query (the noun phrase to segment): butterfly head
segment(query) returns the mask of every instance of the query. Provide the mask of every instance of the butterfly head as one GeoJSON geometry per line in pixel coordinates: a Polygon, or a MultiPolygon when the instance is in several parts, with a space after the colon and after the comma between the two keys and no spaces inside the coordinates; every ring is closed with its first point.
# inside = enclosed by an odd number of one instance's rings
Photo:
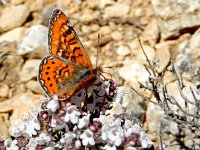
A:
{"type": "Polygon", "coordinates": [[[103,71],[102,67],[100,66],[99,66],[95,68],[94,71],[95,75],[98,76],[102,75],[103,71]]]}

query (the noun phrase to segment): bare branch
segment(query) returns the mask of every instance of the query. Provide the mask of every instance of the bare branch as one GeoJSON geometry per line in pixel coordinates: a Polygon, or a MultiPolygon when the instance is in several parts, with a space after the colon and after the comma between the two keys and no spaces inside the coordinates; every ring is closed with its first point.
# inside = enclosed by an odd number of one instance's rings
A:
{"type": "Polygon", "coordinates": [[[183,109],[172,95],[171,97],[174,101],[175,103],[182,112],[189,116],[199,119],[200,117],[200,116],[192,114],[189,113],[184,110],[183,109]]]}
{"type": "Polygon", "coordinates": [[[141,97],[145,100],[153,103],[156,105],[159,105],[153,101],[149,100],[151,99],[147,97],[140,93],[132,87],[131,88],[132,90],[141,97]]]}
{"type": "Polygon", "coordinates": [[[138,33],[137,36],[139,43],[144,55],[145,55],[147,61],[152,71],[154,76],[156,75],[154,71],[153,67],[145,51],[144,50],[143,45],[142,47],[141,41],[138,33]]]}

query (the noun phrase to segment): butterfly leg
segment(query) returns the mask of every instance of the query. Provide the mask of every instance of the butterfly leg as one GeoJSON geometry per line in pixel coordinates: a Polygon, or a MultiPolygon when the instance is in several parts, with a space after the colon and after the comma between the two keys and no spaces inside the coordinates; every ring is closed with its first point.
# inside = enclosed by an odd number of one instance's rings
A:
{"type": "Polygon", "coordinates": [[[85,94],[84,107],[87,113],[88,109],[88,106],[87,108],[88,104],[88,99],[89,101],[88,92],[88,88],[85,88],[85,94]]]}

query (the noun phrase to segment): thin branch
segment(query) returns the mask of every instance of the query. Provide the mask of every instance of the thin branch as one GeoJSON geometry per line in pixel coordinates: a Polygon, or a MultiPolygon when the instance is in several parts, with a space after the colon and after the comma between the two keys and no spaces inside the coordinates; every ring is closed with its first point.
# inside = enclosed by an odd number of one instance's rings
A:
{"type": "Polygon", "coordinates": [[[161,150],[164,150],[162,138],[161,134],[162,134],[161,130],[162,132],[161,128],[162,130],[162,121],[160,124],[159,136],[160,144],[161,148],[160,146],[161,150]]]}
{"type": "Polygon", "coordinates": [[[172,68],[173,66],[172,72],[174,73],[175,77],[175,78],[177,82],[178,89],[181,96],[186,102],[191,104],[194,105],[194,102],[190,101],[183,93],[182,90],[184,86],[182,81],[180,81],[180,78],[179,78],[174,66],[172,62],[172,68]]]}
{"type": "Polygon", "coordinates": [[[199,103],[196,97],[192,88],[190,86],[190,90],[196,103],[196,105],[199,105],[199,103]]]}
{"type": "Polygon", "coordinates": [[[179,85],[181,89],[184,87],[182,80],[181,82],[175,69],[175,68],[174,64],[171,62],[172,68],[172,72],[174,73],[175,77],[175,78],[178,82],[179,85]]]}
{"type": "Polygon", "coordinates": [[[192,88],[190,86],[190,90],[196,103],[197,111],[197,116],[198,114],[200,109],[198,100],[197,99],[192,88]]]}
{"type": "Polygon", "coordinates": [[[148,66],[144,65],[145,69],[145,71],[146,69],[150,76],[151,74],[151,73],[147,67],[148,66]]]}
{"type": "Polygon", "coordinates": [[[198,127],[199,129],[199,125],[197,124],[195,124],[191,122],[187,121],[183,121],[179,119],[175,118],[173,118],[167,114],[165,115],[169,116],[166,118],[170,119],[170,120],[182,125],[183,125],[187,124],[194,127],[198,127]]]}
{"type": "Polygon", "coordinates": [[[150,100],[151,99],[147,97],[140,93],[132,87],[131,88],[132,90],[141,97],[145,100],[146,100],[155,104],[155,105],[159,105],[158,104],[150,100]]]}
{"type": "Polygon", "coordinates": [[[140,89],[141,88],[147,89],[151,91],[153,90],[153,88],[145,86],[145,85],[139,82],[137,83],[140,85],[140,89]]]}
{"type": "Polygon", "coordinates": [[[200,117],[200,116],[192,114],[189,113],[184,110],[183,109],[172,95],[171,97],[174,101],[175,103],[182,112],[189,116],[199,119],[200,117]]]}
{"type": "Polygon", "coordinates": [[[156,76],[155,72],[154,71],[153,67],[145,51],[144,50],[143,45],[142,47],[141,41],[138,33],[137,36],[139,43],[144,55],[145,55],[147,61],[152,71],[154,76],[156,76]]]}

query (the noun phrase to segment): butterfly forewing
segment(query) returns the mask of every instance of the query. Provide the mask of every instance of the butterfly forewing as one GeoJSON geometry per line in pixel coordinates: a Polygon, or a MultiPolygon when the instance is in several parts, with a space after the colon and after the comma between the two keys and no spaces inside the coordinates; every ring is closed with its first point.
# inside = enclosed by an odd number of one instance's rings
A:
{"type": "Polygon", "coordinates": [[[50,54],[57,55],[82,67],[84,67],[92,69],[92,65],[88,55],[86,51],[83,47],[76,33],[70,23],[69,20],[65,14],[61,11],[57,9],[52,13],[52,15],[50,20],[49,31],[49,50],[50,54]]]}

